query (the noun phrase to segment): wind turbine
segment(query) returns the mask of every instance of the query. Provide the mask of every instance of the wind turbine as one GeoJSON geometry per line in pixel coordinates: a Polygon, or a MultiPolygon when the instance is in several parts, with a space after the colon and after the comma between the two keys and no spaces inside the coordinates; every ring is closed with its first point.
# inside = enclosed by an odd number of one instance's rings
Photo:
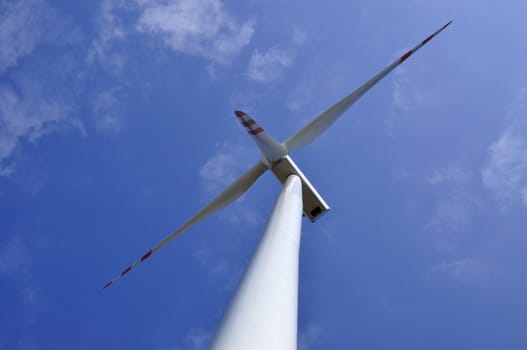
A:
{"type": "Polygon", "coordinates": [[[241,111],[235,111],[236,116],[255,142],[262,153],[261,159],[246,172],[194,216],[102,287],[107,288],[180,234],[206,217],[225,207],[245,193],[266,170],[271,170],[284,186],[276,202],[261,241],[239,286],[212,344],[212,349],[296,349],[297,325],[298,263],[302,212],[313,223],[330,208],[290,157],[289,153],[313,142],[364,94],[388,74],[448,26],[450,21],[404,54],[372,78],[314,119],[298,132],[282,143],[277,141],[249,116],[241,111]]]}

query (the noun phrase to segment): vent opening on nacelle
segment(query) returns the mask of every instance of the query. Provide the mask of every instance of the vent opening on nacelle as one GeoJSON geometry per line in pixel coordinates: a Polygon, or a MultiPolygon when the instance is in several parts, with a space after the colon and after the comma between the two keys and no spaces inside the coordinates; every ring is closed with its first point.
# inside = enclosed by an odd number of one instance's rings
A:
{"type": "Polygon", "coordinates": [[[316,208],[310,211],[310,214],[314,217],[316,217],[320,212],[321,214],[322,210],[320,207],[316,207],[316,208]]]}

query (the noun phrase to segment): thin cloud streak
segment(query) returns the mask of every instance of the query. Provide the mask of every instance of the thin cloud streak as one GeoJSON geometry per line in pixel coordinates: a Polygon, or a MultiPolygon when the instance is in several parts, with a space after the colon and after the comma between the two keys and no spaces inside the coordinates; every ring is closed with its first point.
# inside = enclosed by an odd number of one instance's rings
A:
{"type": "Polygon", "coordinates": [[[455,167],[450,167],[443,169],[436,169],[426,180],[429,184],[434,185],[448,184],[461,185],[467,182],[470,178],[470,174],[459,168],[455,167]]]}
{"type": "Polygon", "coordinates": [[[431,268],[427,275],[435,280],[439,277],[445,278],[450,281],[460,285],[480,286],[491,283],[499,276],[500,272],[498,268],[493,264],[481,260],[470,258],[463,258],[442,263],[431,268]]]}

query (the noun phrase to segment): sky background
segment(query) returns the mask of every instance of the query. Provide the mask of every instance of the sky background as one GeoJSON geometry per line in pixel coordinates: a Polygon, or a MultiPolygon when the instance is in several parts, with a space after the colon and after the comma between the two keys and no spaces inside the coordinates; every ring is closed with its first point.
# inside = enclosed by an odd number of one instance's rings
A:
{"type": "Polygon", "coordinates": [[[0,349],[36,350],[41,349],[206,349],[258,241],[281,184],[268,172],[237,202],[189,230],[120,281],[103,292],[102,285],[181,224],[257,160],[260,153],[231,112],[239,108],[249,113],[274,137],[281,141],[451,19],[454,23],[363,97],[319,141],[293,154],[293,158],[333,209],[314,225],[304,219],[300,261],[299,349],[527,349],[527,78],[527,3],[519,1],[262,1],[181,0],[89,1],[0,0],[0,349]]]}

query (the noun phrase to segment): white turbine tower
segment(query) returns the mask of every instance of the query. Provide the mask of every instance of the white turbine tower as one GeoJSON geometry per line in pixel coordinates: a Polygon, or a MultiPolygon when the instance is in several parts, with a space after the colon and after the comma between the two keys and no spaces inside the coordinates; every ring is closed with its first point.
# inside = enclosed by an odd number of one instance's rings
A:
{"type": "Polygon", "coordinates": [[[276,202],[264,233],[250,264],[235,294],[213,341],[212,349],[238,350],[255,349],[296,349],[297,336],[298,265],[302,211],[313,223],[330,208],[289,156],[290,152],[307,145],[315,140],[355,102],[365,93],[385,76],[449,25],[450,21],[395,61],[368,81],[324,112],[283,143],[277,141],[264,131],[253,119],[243,112],[237,110],[235,114],[256,143],[262,153],[263,158],[200,211],[143,256],[103,286],[108,287],[188,228],[234,201],[250,188],[253,184],[267,169],[271,170],[284,186],[276,202]]]}

